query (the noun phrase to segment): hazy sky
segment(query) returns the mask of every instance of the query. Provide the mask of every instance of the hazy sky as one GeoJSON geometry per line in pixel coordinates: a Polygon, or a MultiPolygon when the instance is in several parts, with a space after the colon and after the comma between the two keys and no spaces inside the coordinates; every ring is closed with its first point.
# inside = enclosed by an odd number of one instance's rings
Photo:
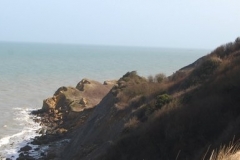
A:
{"type": "Polygon", "coordinates": [[[86,44],[109,45],[144,46],[169,47],[192,48],[204,48],[213,49],[218,46],[227,42],[234,41],[236,37],[240,36],[240,0],[84,0],[0,0],[0,41],[40,42],[51,43],[69,43],[86,44]]]}

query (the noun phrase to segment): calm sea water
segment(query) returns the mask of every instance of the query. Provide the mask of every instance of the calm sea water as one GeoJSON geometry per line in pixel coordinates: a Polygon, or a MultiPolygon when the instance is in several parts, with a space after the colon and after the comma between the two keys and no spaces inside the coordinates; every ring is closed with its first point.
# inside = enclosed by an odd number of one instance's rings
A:
{"type": "Polygon", "coordinates": [[[158,73],[164,73],[170,75],[177,70],[191,63],[200,57],[207,54],[209,50],[177,49],[149,48],[134,47],[92,46],[70,45],[38,44],[16,43],[2,43],[0,45],[0,109],[1,113],[0,120],[0,158],[7,157],[14,155],[19,147],[27,142],[36,135],[35,131],[40,127],[32,121],[28,113],[33,109],[39,109],[42,105],[42,100],[53,95],[54,92],[61,86],[75,86],[83,78],[89,78],[102,82],[105,80],[118,79],[124,74],[129,71],[137,71],[139,75],[144,76],[154,75],[158,73]]]}

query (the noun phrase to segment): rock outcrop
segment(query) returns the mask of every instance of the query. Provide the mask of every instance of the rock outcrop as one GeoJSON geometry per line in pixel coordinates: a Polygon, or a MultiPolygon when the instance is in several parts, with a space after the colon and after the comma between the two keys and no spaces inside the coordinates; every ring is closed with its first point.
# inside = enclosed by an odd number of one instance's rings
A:
{"type": "Polygon", "coordinates": [[[138,85],[137,83],[142,84],[141,79],[144,83],[145,81],[134,72],[128,72],[125,76],[115,83],[109,83],[115,85],[111,90],[94,109],[89,117],[84,124],[76,129],[76,133],[73,137],[69,145],[65,148],[64,153],[60,159],[82,159],[80,160],[97,159],[102,154],[106,152],[109,147],[120,137],[123,132],[125,124],[127,123],[132,116],[132,111],[135,106],[134,106],[129,103],[128,106],[123,109],[119,109],[118,105],[119,99],[118,95],[125,94],[121,92],[125,92],[122,84],[124,83],[124,86],[130,86],[135,84],[138,85]],[[133,82],[136,80],[137,82],[133,82]]]}
{"type": "Polygon", "coordinates": [[[63,110],[73,112],[80,112],[86,109],[92,108],[96,106],[109,91],[115,83],[112,80],[111,83],[106,84],[102,84],[96,81],[91,80],[87,79],[83,79],[77,84],[76,88],[72,87],[61,87],[57,90],[53,96],[53,97],[48,98],[43,101],[43,105],[42,110],[46,112],[47,111],[59,112],[59,111],[63,110]]]}
{"type": "MultiPolygon", "coordinates": [[[[89,117],[92,113],[93,109],[107,94],[114,85],[114,83],[108,84],[102,84],[96,81],[91,80],[87,79],[83,79],[78,83],[76,87],[61,87],[54,93],[53,97],[48,98],[43,100],[43,104],[42,109],[31,112],[42,118],[35,121],[41,121],[42,129],[38,132],[43,135],[35,138],[32,144],[38,145],[47,144],[64,139],[70,138],[73,134],[74,130],[85,123],[85,122],[89,117]]],[[[59,152],[55,148],[54,151],[59,152]]]]}

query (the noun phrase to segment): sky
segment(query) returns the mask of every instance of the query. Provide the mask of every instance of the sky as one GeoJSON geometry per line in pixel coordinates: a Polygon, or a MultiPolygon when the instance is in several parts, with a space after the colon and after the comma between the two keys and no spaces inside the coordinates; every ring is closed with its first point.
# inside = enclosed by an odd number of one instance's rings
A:
{"type": "Polygon", "coordinates": [[[0,0],[0,41],[21,42],[61,43],[74,44],[101,45],[133,46],[154,47],[194,48],[213,49],[222,44],[234,41],[240,34],[240,12],[239,8],[240,4],[240,0],[144,0],[53,0],[0,0]]]}

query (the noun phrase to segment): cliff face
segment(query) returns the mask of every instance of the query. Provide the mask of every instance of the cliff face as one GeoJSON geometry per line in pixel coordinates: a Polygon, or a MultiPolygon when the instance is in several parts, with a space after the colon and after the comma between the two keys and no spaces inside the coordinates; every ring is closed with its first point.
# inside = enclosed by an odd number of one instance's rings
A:
{"type": "Polygon", "coordinates": [[[125,128],[126,128],[126,124],[133,115],[131,110],[139,106],[135,106],[130,103],[122,103],[121,99],[121,95],[125,88],[126,88],[130,85],[137,85],[135,80],[139,81],[139,83],[143,83],[147,81],[139,76],[137,76],[135,72],[131,72],[126,74],[123,78],[119,80],[116,84],[111,90],[102,100],[95,108],[91,115],[85,123],[85,124],[77,129],[77,134],[73,138],[74,140],[67,146],[65,150],[62,158],[67,160],[68,159],[82,159],[80,160],[89,159],[97,159],[100,155],[104,154],[111,145],[122,135],[125,128]]]}
{"type": "Polygon", "coordinates": [[[120,133],[124,123],[121,117],[114,117],[113,119],[114,113],[117,111],[113,108],[115,101],[115,97],[111,94],[113,93],[109,93],[94,110],[93,112],[84,125],[77,129],[77,134],[73,137],[74,141],[71,141],[69,145],[66,148],[63,155],[63,159],[93,159],[95,158],[105,150],[110,145],[112,140],[116,137],[116,135],[120,133]]]}

